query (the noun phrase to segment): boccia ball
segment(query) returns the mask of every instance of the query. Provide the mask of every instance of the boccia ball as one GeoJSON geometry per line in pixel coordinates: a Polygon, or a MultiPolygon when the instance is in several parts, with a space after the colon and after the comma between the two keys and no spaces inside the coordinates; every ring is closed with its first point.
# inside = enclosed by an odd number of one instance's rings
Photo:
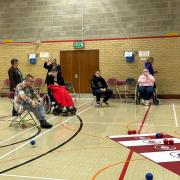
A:
{"type": "Polygon", "coordinates": [[[169,141],[169,145],[173,145],[174,144],[174,140],[170,139],[169,141]]]}
{"type": "Polygon", "coordinates": [[[145,177],[146,177],[146,180],[152,180],[153,179],[153,175],[151,173],[147,173],[145,177]]]}
{"type": "Polygon", "coordinates": [[[166,139],[164,139],[163,142],[165,145],[168,145],[169,141],[166,139]]]}
{"type": "Polygon", "coordinates": [[[31,145],[35,145],[36,143],[35,139],[34,141],[33,139],[30,143],[31,145]]]}
{"type": "Polygon", "coordinates": [[[156,133],[156,138],[161,138],[161,133],[156,133]]]}

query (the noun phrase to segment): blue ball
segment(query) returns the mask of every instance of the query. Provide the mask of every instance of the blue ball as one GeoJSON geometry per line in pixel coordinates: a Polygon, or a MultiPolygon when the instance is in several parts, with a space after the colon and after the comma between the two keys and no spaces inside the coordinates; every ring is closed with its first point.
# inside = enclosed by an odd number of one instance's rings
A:
{"type": "Polygon", "coordinates": [[[161,138],[161,133],[156,133],[156,138],[161,138]]]}
{"type": "Polygon", "coordinates": [[[30,143],[31,145],[35,145],[36,143],[35,139],[34,141],[33,139],[30,143]]]}
{"type": "Polygon", "coordinates": [[[153,179],[153,175],[151,173],[147,173],[145,177],[146,177],[146,180],[152,180],[153,179]]]}

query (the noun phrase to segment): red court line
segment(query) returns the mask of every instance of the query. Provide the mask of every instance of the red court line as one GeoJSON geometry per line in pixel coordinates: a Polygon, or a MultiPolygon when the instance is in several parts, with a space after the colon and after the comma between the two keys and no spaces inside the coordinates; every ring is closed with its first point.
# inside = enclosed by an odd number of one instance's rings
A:
{"type": "MultiPolygon", "coordinates": [[[[127,171],[127,169],[129,165],[130,161],[132,157],[133,152],[132,149],[129,153],[129,154],[124,165],[120,175],[119,178],[119,180],[123,180],[127,171]]],[[[141,125],[138,131],[138,134],[140,134],[144,125],[146,118],[150,109],[150,105],[144,115],[143,119],[141,123],[141,125]]]]}

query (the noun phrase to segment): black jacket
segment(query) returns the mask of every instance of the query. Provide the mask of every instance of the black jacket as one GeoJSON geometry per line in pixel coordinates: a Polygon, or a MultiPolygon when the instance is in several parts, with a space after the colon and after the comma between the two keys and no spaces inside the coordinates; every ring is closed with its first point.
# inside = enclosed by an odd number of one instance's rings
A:
{"type": "Polygon", "coordinates": [[[13,65],[8,71],[9,78],[10,82],[10,91],[14,91],[15,87],[16,89],[17,84],[21,83],[23,81],[23,77],[22,74],[18,68],[14,68],[13,65]]]}
{"type": "Polygon", "coordinates": [[[102,88],[106,88],[107,90],[107,84],[105,80],[100,76],[101,77],[96,77],[94,74],[91,80],[91,86],[92,90],[96,90],[102,88]]]}
{"type": "MultiPolygon", "coordinates": [[[[45,82],[47,85],[47,86],[51,84],[54,84],[54,79],[56,79],[52,76],[48,74],[50,72],[51,72],[54,67],[52,64],[48,65],[47,65],[46,61],[44,64],[44,68],[48,70],[46,78],[45,82]]],[[[61,67],[60,65],[56,65],[55,67],[55,71],[57,71],[57,81],[58,85],[64,85],[64,80],[62,76],[61,67]]]]}

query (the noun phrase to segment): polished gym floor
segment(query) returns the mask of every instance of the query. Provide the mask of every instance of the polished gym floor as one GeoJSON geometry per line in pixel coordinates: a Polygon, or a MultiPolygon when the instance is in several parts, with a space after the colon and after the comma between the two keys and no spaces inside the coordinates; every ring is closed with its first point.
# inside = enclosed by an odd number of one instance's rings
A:
{"type": "Polygon", "coordinates": [[[54,116],[52,113],[47,115],[48,121],[53,124],[53,128],[49,130],[41,129],[34,125],[31,120],[26,123],[27,128],[21,128],[17,123],[10,127],[9,126],[13,118],[11,115],[12,106],[8,98],[4,97],[0,99],[0,180],[32,179],[51,180],[61,179],[66,180],[116,180],[120,179],[129,180],[144,180],[146,173],[151,172],[156,180],[167,180],[171,179],[176,180],[180,179],[178,175],[134,152],[130,155],[130,150],[107,137],[107,136],[126,135],[128,130],[135,129],[143,134],[147,134],[159,132],[166,133],[180,139],[180,100],[160,100],[159,106],[151,105],[149,106],[137,105],[132,101],[126,102],[114,99],[109,102],[110,106],[97,107],[92,104],[93,98],[77,98],[77,105],[78,107],[77,116],[54,116]],[[33,138],[36,142],[34,146],[29,143],[33,138]]]}

